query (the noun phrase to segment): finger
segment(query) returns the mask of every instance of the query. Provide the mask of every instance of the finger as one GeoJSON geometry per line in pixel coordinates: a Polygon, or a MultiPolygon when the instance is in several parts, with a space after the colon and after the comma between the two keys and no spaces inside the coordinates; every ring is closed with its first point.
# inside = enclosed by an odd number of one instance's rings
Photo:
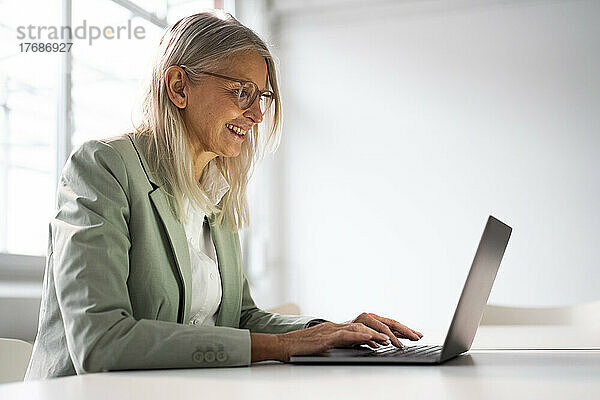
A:
{"type": "Polygon", "coordinates": [[[399,322],[392,319],[387,318],[383,317],[375,316],[379,320],[383,322],[390,327],[395,330],[404,334],[406,338],[413,340],[419,340],[423,335],[416,331],[414,331],[399,322]]]}
{"type": "Polygon", "coordinates": [[[390,337],[390,341],[397,347],[404,347],[390,328],[390,327],[385,324],[377,319],[373,317],[371,321],[369,321],[371,327],[381,332],[383,332],[390,337]]]}
{"type": "MultiPolygon", "coordinates": [[[[415,339],[415,337],[414,335],[410,335],[408,336],[401,332],[396,331],[398,330],[392,329],[392,333],[398,337],[403,339],[418,340],[420,339],[415,339]]],[[[421,336],[417,336],[420,338],[424,337],[423,336],[422,334],[421,336]]]]}
{"type": "Polygon", "coordinates": [[[394,330],[392,330],[392,333],[397,337],[403,339],[409,339],[406,335],[401,332],[394,330]]]}
{"type": "Polygon", "coordinates": [[[386,345],[390,343],[390,335],[393,336],[390,331],[389,335],[380,332],[362,323],[353,323],[348,325],[347,329],[355,331],[359,331],[367,333],[373,336],[373,340],[374,340],[386,345]]]}
{"type": "MultiPolygon", "coordinates": [[[[356,319],[360,319],[363,324],[377,331],[385,334],[396,347],[404,347],[401,343],[392,332],[390,328],[383,322],[377,318],[382,318],[375,314],[371,314],[363,313],[356,319]]],[[[389,342],[385,343],[389,345],[389,342]]]]}
{"type": "Polygon", "coordinates": [[[423,334],[418,331],[414,330],[415,329],[408,328],[411,332],[415,334],[420,338],[424,337],[423,336],[423,334]]]}
{"type": "Polygon", "coordinates": [[[407,337],[404,333],[396,331],[397,330],[392,330],[392,332],[397,338],[404,339],[408,339],[412,341],[415,341],[420,339],[414,339],[416,338],[412,335],[409,337],[407,337]]]}
{"type": "Polygon", "coordinates": [[[417,339],[414,340],[418,340],[423,337],[423,334],[415,330],[408,328],[411,332],[417,336],[417,339]]]}
{"type": "Polygon", "coordinates": [[[371,347],[374,348],[379,348],[380,346],[379,344],[371,340],[366,343],[366,344],[371,347]]]}

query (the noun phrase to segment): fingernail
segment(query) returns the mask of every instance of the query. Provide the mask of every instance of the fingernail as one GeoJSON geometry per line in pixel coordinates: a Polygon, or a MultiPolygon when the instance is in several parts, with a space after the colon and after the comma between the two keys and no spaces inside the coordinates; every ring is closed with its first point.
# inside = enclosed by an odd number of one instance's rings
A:
{"type": "Polygon", "coordinates": [[[413,333],[412,337],[416,339],[414,340],[419,340],[420,338],[418,335],[413,333]]]}
{"type": "Polygon", "coordinates": [[[373,337],[369,334],[362,334],[363,339],[370,339],[373,337]]]}
{"type": "Polygon", "coordinates": [[[381,337],[382,335],[384,339],[388,341],[390,340],[390,337],[385,334],[381,334],[381,337]]]}

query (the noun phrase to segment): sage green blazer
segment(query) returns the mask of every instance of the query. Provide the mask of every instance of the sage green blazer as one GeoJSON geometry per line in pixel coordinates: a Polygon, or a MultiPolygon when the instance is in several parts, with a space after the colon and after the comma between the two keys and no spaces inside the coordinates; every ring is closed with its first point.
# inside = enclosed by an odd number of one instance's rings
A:
{"type": "Polygon", "coordinates": [[[192,286],[190,259],[184,228],[171,211],[161,178],[152,174],[144,153],[146,138],[127,134],[109,139],[88,141],[72,153],[62,172],[57,194],[57,211],[49,226],[49,241],[38,330],[25,380],[112,370],[238,366],[249,366],[251,358],[250,332],[283,333],[303,328],[311,321],[310,317],[281,316],[260,310],[253,301],[242,268],[238,233],[230,230],[225,219],[222,225],[216,224],[215,217],[209,218],[210,232],[216,250],[222,285],[222,300],[215,326],[188,326],[192,286]]]}

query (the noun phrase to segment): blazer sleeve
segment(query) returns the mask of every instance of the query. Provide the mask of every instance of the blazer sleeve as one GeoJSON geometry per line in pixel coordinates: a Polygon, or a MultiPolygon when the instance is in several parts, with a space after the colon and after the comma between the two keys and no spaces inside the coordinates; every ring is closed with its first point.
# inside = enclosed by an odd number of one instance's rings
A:
{"type": "Polygon", "coordinates": [[[306,328],[317,323],[326,322],[325,320],[307,316],[290,316],[267,312],[258,308],[252,298],[246,276],[244,274],[243,281],[242,306],[240,320],[240,328],[244,328],[256,333],[270,333],[274,334],[285,333],[292,331],[306,328]]]}
{"type": "Polygon", "coordinates": [[[199,327],[170,322],[134,318],[127,285],[129,266],[128,253],[132,239],[128,227],[130,212],[128,193],[128,177],[125,164],[119,152],[103,141],[88,141],[73,153],[63,170],[58,188],[56,217],[51,221],[53,248],[53,268],[55,289],[64,327],[68,351],[77,373],[130,369],[209,367],[250,365],[250,334],[248,330],[223,327],[199,327]]]}

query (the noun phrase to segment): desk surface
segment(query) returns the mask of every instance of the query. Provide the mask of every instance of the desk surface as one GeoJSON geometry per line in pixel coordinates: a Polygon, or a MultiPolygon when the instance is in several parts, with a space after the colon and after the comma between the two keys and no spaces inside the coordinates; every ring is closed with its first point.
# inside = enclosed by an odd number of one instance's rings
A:
{"type": "MultiPolygon", "coordinates": [[[[600,399],[600,349],[581,350],[475,350],[439,366],[402,366],[304,366],[269,362],[256,364],[248,368],[192,369],[113,372],[70,377],[41,381],[0,385],[0,399],[58,399],[63,400],[78,399],[101,400],[141,399],[145,400],[186,397],[236,399],[250,397],[265,399],[347,398],[356,399],[372,398],[449,399],[528,399],[533,398],[556,399],[600,399]]],[[[519,329],[512,328],[512,335],[519,335],[519,329]]]]}

